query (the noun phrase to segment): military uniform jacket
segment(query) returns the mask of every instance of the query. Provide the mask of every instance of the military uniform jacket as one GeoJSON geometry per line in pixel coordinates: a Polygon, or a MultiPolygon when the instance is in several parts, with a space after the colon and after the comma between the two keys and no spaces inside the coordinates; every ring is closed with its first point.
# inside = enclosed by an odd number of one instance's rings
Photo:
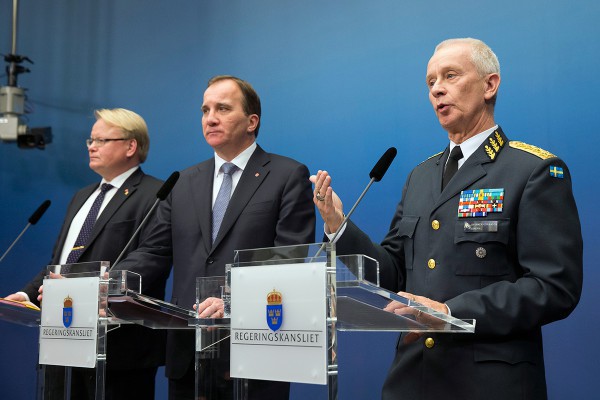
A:
{"type": "Polygon", "coordinates": [[[499,127],[464,163],[442,192],[441,185],[443,172],[449,149],[417,166],[408,177],[388,234],[380,245],[373,243],[351,222],[337,244],[338,253],[366,254],[379,260],[382,286],[395,292],[402,290],[446,303],[455,318],[476,320],[476,334],[426,334],[413,344],[405,344],[399,339],[396,355],[383,389],[383,398],[430,399],[546,399],[546,390],[541,331],[542,325],[567,317],[579,301],[582,284],[582,241],[580,224],[571,186],[571,177],[564,162],[546,151],[518,142],[510,142],[499,127]],[[483,193],[483,201],[471,196],[483,193]]]}

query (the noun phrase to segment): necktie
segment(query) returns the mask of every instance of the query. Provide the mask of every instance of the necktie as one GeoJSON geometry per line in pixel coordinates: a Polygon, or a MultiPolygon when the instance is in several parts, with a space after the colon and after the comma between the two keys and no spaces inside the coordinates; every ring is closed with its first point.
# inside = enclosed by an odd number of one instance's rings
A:
{"type": "Polygon", "coordinates": [[[111,184],[105,183],[101,185],[100,193],[96,198],[85,220],[77,238],[74,246],[67,259],[67,263],[69,264],[77,262],[79,258],[84,251],[90,237],[100,209],[106,193],[113,187],[111,184]]]}
{"type": "Polygon", "coordinates": [[[460,146],[455,146],[451,152],[449,156],[443,176],[442,187],[442,191],[454,175],[458,169],[458,160],[463,158],[462,149],[461,151],[460,146]]]}
{"type": "Polygon", "coordinates": [[[231,196],[232,186],[232,175],[238,168],[237,166],[231,163],[226,163],[222,165],[223,174],[223,180],[214,204],[213,209],[212,239],[213,244],[216,238],[231,196]]]}

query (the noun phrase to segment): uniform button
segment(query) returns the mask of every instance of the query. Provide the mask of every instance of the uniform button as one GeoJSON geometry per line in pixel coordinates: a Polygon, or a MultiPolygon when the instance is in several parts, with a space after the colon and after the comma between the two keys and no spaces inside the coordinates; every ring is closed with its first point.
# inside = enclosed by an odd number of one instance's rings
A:
{"type": "Polygon", "coordinates": [[[430,269],[434,269],[436,267],[436,263],[434,259],[429,259],[427,264],[430,269]]]}
{"type": "Polygon", "coordinates": [[[433,338],[430,337],[425,340],[425,346],[430,349],[434,347],[435,343],[433,338]]]}
{"type": "Polygon", "coordinates": [[[480,247],[476,249],[475,253],[478,258],[485,258],[487,254],[486,248],[480,247]]]}
{"type": "Polygon", "coordinates": [[[212,258],[208,258],[207,260],[207,264],[211,264],[214,263],[214,259],[212,258]]]}
{"type": "Polygon", "coordinates": [[[431,224],[431,225],[434,230],[438,230],[440,226],[440,224],[438,220],[433,220],[431,224]]]}

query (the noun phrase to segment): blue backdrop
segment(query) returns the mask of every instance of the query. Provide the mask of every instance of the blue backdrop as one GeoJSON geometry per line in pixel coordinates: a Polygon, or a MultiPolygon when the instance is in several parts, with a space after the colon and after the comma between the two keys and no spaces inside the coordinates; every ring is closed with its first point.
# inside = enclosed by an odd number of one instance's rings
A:
{"type": "MultiPolygon", "coordinates": [[[[216,74],[234,74],[251,82],[262,98],[263,114],[259,142],[266,150],[284,154],[306,163],[312,172],[326,168],[335,178],[335,188],[349,208],[368,180],[368,172],[385,149],[395,145],[400,153],[383,181],[374,186],[353,219],[377,241],[383,239],[409,169],[446,146],[447,139],[428,102],[424,74],[435,44],[446,38],[472,36],[486,41],[500,57],[503,78],[495,115],[509,138],[534,144],[561,156],[570,167],[585,240],[584,292],[580,305],[569,318],[544,328],[548,387],[551,399],[594,397],[597,379],[594,374],[599,352],[594,336],[598,328],[598,273],[593,260],[599,260],[598,217],[595,204],[599,195],[597,170],[593,165],[600,143],[594,127],[600,84],[595,70],[600,60],[600,2],[587,0],[577,2],[461,0],[455,2],[390,0],[330,1],[233,0],[229,1],[67,0],[44,2],[20,1],[17,53],[33,58],[32,74],[20,76],[19,85],[29,89],[29,126],[52,126],[55,141],[44,151],[18,149],[15,144],[0,143],[0,252],[10,245],[36,207],[47,198],[53,203],[44,218],[31,229],[1,264],[0,296],[16,291],[48,261],[70,197],[79,188],[98,179],[87,167],[86,143],[96,107],[126,107],[143,115],[149,125],[152,143],[145,171],[160,178],[212,156],[201,135],[200,106],[207,79],[216,74]]],[[[340,336],[341,390],[342,399],[377,399],[394,350],[394,335],[346,334],[340,336]]],[[[0,397],[25,399],[34,397],[37,330],[0,323],[0,397]]],[[[0,0],[0,53],[11,52],[11,0],[0,0]]],[[[318,388],[294,387],[294,398],[303,399],[318,388]]],[[[159,400],[166,394],[162,371],[157,390],[159,400]]]]}

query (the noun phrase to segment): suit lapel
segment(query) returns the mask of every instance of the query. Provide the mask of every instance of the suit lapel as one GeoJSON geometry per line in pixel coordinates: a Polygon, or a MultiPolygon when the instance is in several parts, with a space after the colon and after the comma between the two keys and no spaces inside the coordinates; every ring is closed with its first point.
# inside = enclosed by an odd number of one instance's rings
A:
{"type": "Polygon", "coordinates": [[[435,165],[435,171],[431,175],[431,179],[430,184],[431,188],[430,192],[432,196],[431,202],[435,202],[439,199],[439,195],[441,187],[442,178],[446,162],[448,158],[449,154],[449,146],[444,151],[433,157],[437,157],[435,165]]]}
{"type": "Polygon", "coordinates": [[[77,192],[67,211],[58,242],[55,248],[54,255],[52,262],[54,264],[59,264],[61,253],[65,243],[72,222],[76,215],[87,200],[98,187],[98,184],[93,184],[84,188],[77,192]]]}
{"type": "Polygon", "coordinates": [[[217,247],[222,239],[233,226],[235,222],[264,180],[269,173],[269,169],[267,166],[270,161],[268,154],[258,145],[245,168],[233,194],[224,216],[218,235],[213,245],[213,249],[217,247]]]}
{"type": "Polygon", "coordinates": [[[136,190],[144,174],[139,167],[124,183],[117,191],[108,204],[107,204],[94,225],[91,236],[86,247],[90,248],[96,238],[115,213],[122,205],[136,190]]]}
{"type": "Polygon", "coordinates": [[[67,214],[65,218],[65,224],[67,233],[74,218],[79,211],[83,205],[92,194],[98,187],[98,184],[94,184],[88,186],[77,193],[74,199],[72,204],[67,211],[67,214]]]}
{"type": "MultiPolygon", "coordinates": [[[[444,189],[441,193],[439,198],[434,206],[434,210],[480,179],[487,174],[484,164],[494,162],[504,147],[509,142],[499,126],[470,157],[461,167],[453,178],[444,189]]],[[[437,171],[438,178],[436,182],[439,189],[441,186],[441,172],[437,171]]],[[[445,159],[447,159],[448,148],[445,150],[445,159]]],[[[443,172],[443,165],[441,169],[443,172]]]]}
{"type": "Polygon", "coordinates": [[[212,246],[211,240],[212,218],[212,196],[214,176],[214,157],[197,166],[196,174],[197,178],[192,177],[192,182],[190,186],[192,200],[192,204],[198,204],[198,222],[200,226],[202,234],[202,241],[206,251],[208,253],[212,246]]]}

